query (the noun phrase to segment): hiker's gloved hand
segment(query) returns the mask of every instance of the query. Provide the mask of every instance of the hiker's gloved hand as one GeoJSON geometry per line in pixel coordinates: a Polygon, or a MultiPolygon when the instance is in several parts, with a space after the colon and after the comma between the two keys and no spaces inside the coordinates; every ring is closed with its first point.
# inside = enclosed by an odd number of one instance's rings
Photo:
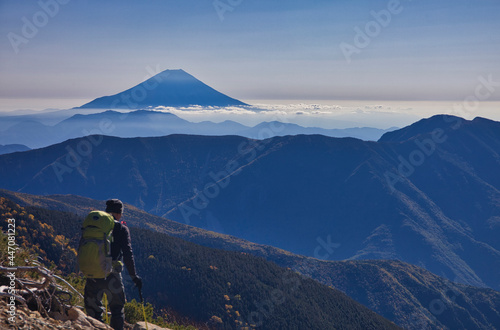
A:
{"type": "Polygon", "coordinates": [[[136,287],[140,290],[142,289],[142,279],[138,276],[137,276],[132,279],[136,287]]]}
{"type": "Polygon", "coordinates": [[[116,273],[121,273],[123,269],[123,263],[120,261],[114,261],[113,264],[113,269],[112,271],[116,273]]]}

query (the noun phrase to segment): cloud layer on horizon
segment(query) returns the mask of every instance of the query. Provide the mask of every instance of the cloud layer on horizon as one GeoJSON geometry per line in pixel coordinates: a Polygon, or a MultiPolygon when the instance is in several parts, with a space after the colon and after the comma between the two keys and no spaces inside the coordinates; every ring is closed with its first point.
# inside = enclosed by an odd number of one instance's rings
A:
{"type": "Polygon", "coordinates": [[[169,107],[157,107],[153,110],[172,113],[184,119],[195,122],[208,121],[221,122],[227,120],[235,121],[248,126],[254,126],[262,122],[280,121],[286,123],[292,123],[307,127],[319,127],[327,129],[336,128],[371,127],[386,129],[393,127],[402,127],[410,124],[422,118],[428,117],[434,114],[449,114],[459,116],[470,120],[477,116],[481,116],[495,120],[500,120],[500,102],[493,102],[489,104],[484,104],[474,111],[464,111],[460,112],[455,110],[462,103],[440,102],[368,102],[353,101],[349,102],[341,102],[337,104],[302,103],[292,104],[256,104],[251,106],[233,107],[215,107],[207,108],[196,106],[179,108],[169,107]]]}

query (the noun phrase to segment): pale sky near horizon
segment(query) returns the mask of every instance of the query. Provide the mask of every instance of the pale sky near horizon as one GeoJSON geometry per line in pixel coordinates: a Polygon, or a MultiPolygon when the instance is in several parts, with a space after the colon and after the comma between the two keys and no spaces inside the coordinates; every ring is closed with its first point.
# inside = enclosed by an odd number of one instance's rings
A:
{"type": "Polygon", "coordinates": [[[219,91],[244,101],[259,100],[388,100],[412,101],[441,100],[461,101],[475,94],[482,77],[491,83],[482,88],[482,101],[500,101],[500,0],[443,0],[439,1],[409,0],[342,0],[338,1],[272,0],[157,0],[143,1],[121,0],[95,1],[73,0],[0,0],[0,99],[7,103],[26,99],[27,108],[30,100],[89,100],[123,91],[152,76],[150,72],[181,68],[219,91]]]}

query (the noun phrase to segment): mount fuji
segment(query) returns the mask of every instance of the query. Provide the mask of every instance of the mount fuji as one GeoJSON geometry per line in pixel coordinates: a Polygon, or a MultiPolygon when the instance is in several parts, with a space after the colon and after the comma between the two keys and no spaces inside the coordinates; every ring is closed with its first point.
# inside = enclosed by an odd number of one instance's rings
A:
{"type": "Polygon", "coordinates": [[[77,108],[80,109],[141,109],[147,107],[167,106],[178,107],[198,105],[199,106],[215,106],[219,107],[228,106],[239,106],[246,105],[245,103],[221,93],[197,79],[183,70],[166,70],[129,89],[114,95],[100,97],[77,108]]]}

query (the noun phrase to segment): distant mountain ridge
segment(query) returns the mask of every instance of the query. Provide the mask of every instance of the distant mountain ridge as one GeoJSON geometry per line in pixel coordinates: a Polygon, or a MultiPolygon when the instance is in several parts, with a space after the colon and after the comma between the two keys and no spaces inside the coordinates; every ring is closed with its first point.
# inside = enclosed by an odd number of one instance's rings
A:
{"type": "Polygon", "coordinates": [[[230,106],[243,106],[247,104],[219,92],[205,84],[183,70],[166,70],[125,91],[109,96],[104,96],[96,99],[79,107],[81,109],[91,108],[92,109],[140,109],[148,107],[168,106],[179,107],[195,105],[204,106],[217,106],[221,107],[230,106]]]}
{"type": "Polygon", "coordinates": [[[337,129],[308,128],[293,124],[276,122],[259,124],[254,127],[249,127],[233,121],[226,121],[219,123],[207,121],[196,123],[182,119],[171,113],[147,110],[138,110],[125,113],[109,110],[104,112],[91,114],[77,114],[65,119],[53,126],[44,125],[37,121],[32,119],[21,121],[5,130],[0,132],[0,144],[9,144],[20,143],[35,148],[39,148],[62,142],[68,139],[81,137],[93,134],[101,134],[122,137],[149,137],[176,134],[218,135],[239,135],[244,137],[261,139],[276,136],[304,134],[319,134],[335,137],[354,137],[366,140],[376,140],[389,130],[385,130],[373,128],[359,128],[337,129]]]}
{"type": "Polygon", "coordinates": [[[296,253],[333,259],[396,259],[418,265],[442,277],[472,285],[500,288],[500,201],[500,123],[480,118],[469,121],[449,116],[437,116],[418,122],[419,129],[409,136],[403,134],[416,126],[400,129],[401,138],[378,142],[368,142],[350,138],[337,139],[316,135],[299,135],[256,140],[233,136],[198,136],[172,135],[167,137],[126,139],[98,136],[93,136],[94,146],[87,137],[73,140],[42,149],[0,156],[0,186],[11,190],[42,194],[77,194],[105,200],[119,192],[122,199],[149,212],[199,227],[236,236],[258,243],[271,245],[296,253]]]}
{"type": "Polygon", "coordinates": [[[6,154],[15,152],[19,152],[26,151],[30,150],[30,148],[24,145],[18,144],[10,144],[8,145],[0,145],[0,154],[6,154]]]}

